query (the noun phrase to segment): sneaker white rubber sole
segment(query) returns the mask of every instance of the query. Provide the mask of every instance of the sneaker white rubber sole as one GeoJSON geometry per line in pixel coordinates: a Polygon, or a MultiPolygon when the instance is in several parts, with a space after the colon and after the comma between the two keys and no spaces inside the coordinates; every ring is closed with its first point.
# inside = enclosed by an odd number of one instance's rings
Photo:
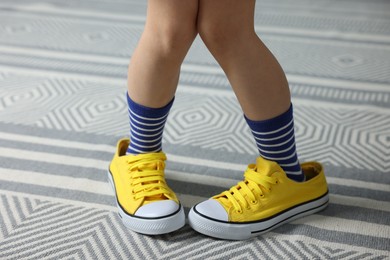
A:
{"type": "Polygon", "coordinates": [[[198,232],[212,237],[229,240],[243,240],[263,234],[281,225],[302,217],[313,214],[322,210],[328,205],[329,198],[327,192],[326,194],[317,199],[306,202],[286,210],[276,215],[269,218],[254,222],[227,222],[213,219],[203,215],[197,211],[195,206],[191,209],[188,217],[190,226],[198,232]]]}
{"type": "Polygon", "coordinates": [[[149,218],[132,215],[124,211],[124,210],[120,205],[115,191],[115,187],[112,175],[108,170],[108,180],[112,188],[116,198],[116,204],[118,209],[118,213],[124,225],[128,228],[138,233],[150,235],[157,235],[169,233],[177,230],[181,228],[185,225],[185,216],[183,207],[179,204],[179,209],[171,214],[164,216],[156,218],[149,218]]]}

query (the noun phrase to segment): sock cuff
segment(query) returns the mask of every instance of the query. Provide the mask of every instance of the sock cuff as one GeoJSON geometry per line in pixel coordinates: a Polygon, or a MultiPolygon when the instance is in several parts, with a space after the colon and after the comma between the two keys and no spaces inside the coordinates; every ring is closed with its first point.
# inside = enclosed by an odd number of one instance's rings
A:
{"type": "Polygon", "coordinates": [[[139,116],[144,116],[150,118],[158,118],[167,115],[171,108],[173,104],[175,97],[173,97],[171,101],[166,105],[160,108],[153,108],[141,105],[132,100],[129,95],[128,92],[126,92],[128,107],[131,111],[135,113],[139,116]]]}
{"type": "Polygon", "coordinates": [[[245,119],[250,128],[254,130],[257,129],[262,129],[262,131],[267,131],[267,129],[276,129],[284,126],[290,123],[293,119],[293,106],[291,102],[289,109],[285,112],[280,115],[270,119],[258,121],[254,121],[250,119],[244,114],[245,119]]]}

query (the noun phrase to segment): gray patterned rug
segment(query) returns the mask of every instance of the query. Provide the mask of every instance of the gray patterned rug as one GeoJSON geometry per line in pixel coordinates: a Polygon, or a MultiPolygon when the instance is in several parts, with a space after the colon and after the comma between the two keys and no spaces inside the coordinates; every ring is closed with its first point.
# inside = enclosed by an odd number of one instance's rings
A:
{"type": "MultiPolygon", "coordinates": [[[[291,1],[259,0],[257,4],[256,30],[277,57],[288,75],[294,101],[298,150],[301,160],[318,160],[324,163],[330,188],[330,205],[325,211],[285,225],[255,239],[239,242],[220,241],[195,233],[188,226],[172,234],[154,237],[139,235],[124,229],[117,215],[113,196],[106,181],[106,170],[117,140],[128,133],[127,111],[124,97],[128,61],[141,33],[145,19],[146,1],[134,0],[0,0],[0,259],[389,259],[390,241],[390,2],[386,0],[297,0],[291,1]]],[[[167,171],[168,181],[187,209],[197,202],[225,189],[240,180],[247,164],[255,161],[256,149],[237,102],[224,75],[201,41],[197,39],[184,63],[176,100],[168,121],[164,138],[164,148],[170,160],[167,171]]]]}

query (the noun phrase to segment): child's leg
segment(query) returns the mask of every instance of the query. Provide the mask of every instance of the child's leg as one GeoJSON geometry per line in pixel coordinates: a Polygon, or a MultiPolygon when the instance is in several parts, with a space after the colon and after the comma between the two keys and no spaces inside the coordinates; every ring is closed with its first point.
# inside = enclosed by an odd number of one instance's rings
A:
{"type": "Polygon", "coordinates": [[[198,7],[198,0],[149,0],[146,26],[138,46],[133,55],[129,69],[127,101],[129,105],[129,113],[131,129],[130,140],[126,138],[118,141],[117,150],[110,165],[108,176],[116,195],[119,214],[125,226],[132,230],[145,234],[163,234],[179,229],[185,224],[185,217],[183,208],[175,194],[168,186],[165,180],[164,171],[166,157],[164,153],[160,152],[162,135],[167,115],[171,106],[178,81],[180,65],[197,33],[196,28],[196,23],[198,7]]]}
{"type": "Polygon", "coordinates": [[[130,97],[136,102],[145,106],[156,108],[162,107],[171,101],[173,97],[178,83],[180,67],[183,60],[197,34],[196,23],[198,8],[198,0],[148,0],[147,18],[145,28],[138,45],[132,56],[128,72],[128,89],[130,97]]]}
{"type": "Polygon", "coordinates": [[[145,29],[143,33],[138,46],[133,54],[129,68],[128,77],[128,98],[129,114],[131,127],[130,136],[131,141],[127,153],[132,154],[155,152],[162,150],[161,143],[165,122],[172,103],[178,82],[181,63],[197,34],[196,25],[198,6],[198,0],[183,1],[179,0],[149,0],[145,29]]]}
{"type": "Polygon", "coordinates": [[[289,88],[284,72],[272,54],[256,35],[254,28],[254,14],[255,0],[242,1],[232,0],[215,0],[211,1],[201,0],[199,5],[198,26],[199,33],[208,48],[224,70],[237,96],[257,143],[260,154],[264,158],[278,162],[292,179],[299,181],[303,178],[296,153],[292,113],[289,88]]]}
{"type": "Polygon", "coordinates": [[[210,51],[219,63],[225,72],[236,94],[246,116],[253,120],[263,120],[272,118],[279,115],[288,110],[290,103],[290,95],[287,81],[284,73],[279,64],[272,54],[257,36],[254,30],[254,12],[255,0],[240,1],[232,0],[212,0],[214,1],[201,0],[199,6],[198,30],[201,37],[210,51]]]}
{"type": "Polygon", "coordinates": [[[245,172],[245,180],[226,191],[194,206],[189,213],[189,223],[197,231],[210,236],[226,239],[246,239],[266,232],[282,224],[303,216],[315,213],[325,208],[328,202],[327,186],[322,166],[314,162],[302,164],[302,169],[308,181],[302,182],[303,176],[296,154],[292,110],[288,85],[283,71],[273,56],[256,35],[253,26],[255,0],[200,0],[198,20],[198,31],[207,46],[226,73],[246,116],[247,121],[254,135],[261,156],[257,158],[256,164],[251,164],[245,172]]]}

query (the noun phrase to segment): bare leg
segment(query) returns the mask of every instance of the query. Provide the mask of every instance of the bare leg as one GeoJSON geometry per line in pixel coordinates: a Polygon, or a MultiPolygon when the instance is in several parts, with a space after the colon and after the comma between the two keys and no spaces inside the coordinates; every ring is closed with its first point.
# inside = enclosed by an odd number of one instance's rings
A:
{"type": "Polygon", "coordinates": [[[198,20],[198,31],[208,48],[224,70],[237,96],[255,140],[261,157],[265,159],[277,162],[291,179],[300,181],[304,179],[296,152],[293,114],[289,89],[287,80],[283,71],[276,59],[257,36],[254,29],[254,14],[255,0],[240,1],[236,0],[200,0],[198,20]]]}
{"type": "Polygon", "coordinates": [[[235,0],[200,0],[199,6],[198,25],[198,30],[201,37],[210,51],[226,73],[229,80],[236,94],[242,108],[246,116],[252,120],[263,120],[275,117],[288,110],[290,103],[290,94],[288,84],[284,73],[276,59],[255,33],[254,28],[254,14],[255,0],[247,0],[243,1],[235,0]]]}
{"type": "Polygon", "coordinates": [[[148,0],[147,20],[144,31],[137,47],[131,59],[128,72],[128,88],[129,96],[136,102],[145,106],[156,108],[166,105],[173,97],[177,87],[180,69],[181,64],[193,41],[197,34],[196,23],[198,8],[198,0],[148,0]]]}

